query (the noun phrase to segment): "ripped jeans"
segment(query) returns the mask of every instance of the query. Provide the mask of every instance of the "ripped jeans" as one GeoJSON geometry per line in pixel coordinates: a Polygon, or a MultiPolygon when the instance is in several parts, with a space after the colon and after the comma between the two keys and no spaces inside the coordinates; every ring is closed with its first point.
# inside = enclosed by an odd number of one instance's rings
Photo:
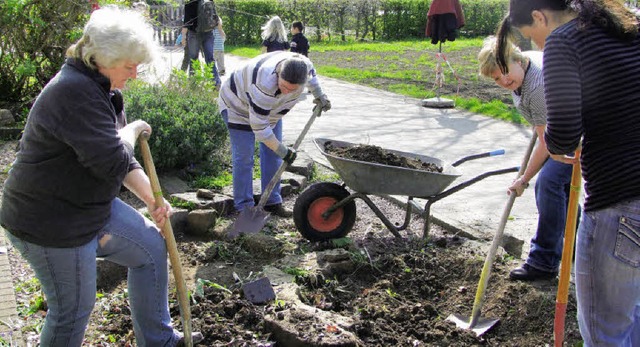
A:
{"type": "Polygon", "coordinates": [[[128,294],[137,346],[175,346],[180,336],[172,328],[168,305],[168,285],[167,252],[164,240],[153,223],[130,206],[116,198],[111,204],[111,216],[108,222],[95,238],[85,245],[72,248],[58,248],[44,247],[24,241],[6,231],[7,238],[29,263],[41,284],[48,306],[48,310],[40,338],[40,346],[81,346],[90,315],[96,301],[96,257],[101,257],[109,261],[128,267],[128,294]]]}
{"type": "Polygon", "coordinates": [[[578,231],[575,265],[578,312],[578,320],[585,347],[603,346],[620,347],[640,346],[640,199],[616,204],[608,208],[584,213],[578,231]]]}

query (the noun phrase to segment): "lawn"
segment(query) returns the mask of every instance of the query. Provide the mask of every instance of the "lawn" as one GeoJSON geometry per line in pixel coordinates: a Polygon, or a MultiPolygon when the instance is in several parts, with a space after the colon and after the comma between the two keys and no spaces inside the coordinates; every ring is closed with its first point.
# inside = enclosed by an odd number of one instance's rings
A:
{"type": "MultiPolygon", "coordinates": [[[[482,45],[483,38],[460,38],[455,41],[442,44],[442,54],[438,57],[440,47],[432,44],[429,40],[408,40],[388,42],[311,42],[310,58],[314,63],[320,75],[365,85],[420,99],[434,97],[437,92],[435,71],[439,61],[445,79],[440,89],[440,95],[455,100],[457,107],[515,123],[526,123],[512,104],[510,94],[496,85],[491,80],[479,76],[477,54],[482,45]]],[[[258,46],[226,46],[227,52],[238,56],[253,57],[261,53],[258,46]]]]}

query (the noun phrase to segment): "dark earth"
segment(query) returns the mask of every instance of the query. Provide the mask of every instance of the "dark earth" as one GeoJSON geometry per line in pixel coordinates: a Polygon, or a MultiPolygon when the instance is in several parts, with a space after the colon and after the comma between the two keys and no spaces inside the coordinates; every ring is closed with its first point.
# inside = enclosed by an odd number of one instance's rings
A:
{"type": "Polygon", "coordinates": [[[443,168],[437,164],[422,161],[418,159],[405,156],[398,155],[382,148],[378,146],[361,144],[354,146],[336,146],[330,141],[325,142],[325,151],[330,154],[349,159],[366,162],[413,169],[431,172],[442,172],[443,168]]]}
{"type": "MultiPolygon", "coordinates": [[[[486,252],[487,242],[467,240],[434,224],[428,240],[422,240],[423,219],[416,216],[401,239],[395,238],[365,204],[357,199],[357,218],[353,230],[343,239],[312,243],[299,235],[292,220],[272,217],[260,234],[240,237],[230,241],[217,236],[225,233],[233,217],[220,219],[209,236],[196,238],[178,232],[176,237],[187,285],[192,295],[191,313],[193,330],[202,332],[205,339],[197,346],[541,346],[552,343],[554,311],[557,280],[529,283],[508,281],[507,274],[519,262],[502,252],[497,256],[486,293],[482,316],[501,320],[496,326],[480,337],[444,319],[452,313],[470,315],[479,278],[486,252]],[[243,296],[242,284],[263,277],[265,266],[271,266],[289,274],[298,287],[297,300],[314,310],[310,315],[279,295],[276,299],[263,304],[253,304],[243,296]],[[340,251],[343,256],[340,266],[328,272],[324,269],[307,269],[299,259],[317,255],[329,251],[340,251]],[[349,322],[318,323],[316,316],[325,312],[335,313],[349,322]],[[294,338],[284,337],[277,324],[285,321],[294,326],[294,338]],[[340,342],[341,336],[354,338],[340,342]]],[[[125,271],[117,271],[99,280],[99,295],[86,335],[85,346],[135,346],[126,293],[125,271]]],[[[34,345],[38,344],[37,327],[43,320],[44,310],[31,314],[20,314],[23,335],[34,345]]],[[[577,346],[580,340],[575,317],[575,301],[572,296],[568,304],[565,341],[567,346],[577,346]]],[[[10,257],[15,286],[34,277],[24,261],[11,248],[10,257]]],[[[401,221],[406,211],[384,199],[371,197],[378,207],[391,221],[401,221]]],[[[170,284],[171,314],[177,329],[182,329],[174,282],[170,284]]],[[[2,146],[1,164],[7,168],[15,154],[16,142],[5,142],[2,146]]],[[[17,290],[18,312],[24,312],[37,294],[17,290]]],[[[296,194],[286,198],[285,205],[292,208],[296,194]]],[[[123,192],[121,198],[134,203],[131,193],[123,192]]],[[[328,169],[320,167],[320,173],[329,174],[328,169]]],[[[3,170],[2,181],[7,177],[3,170]]]]}

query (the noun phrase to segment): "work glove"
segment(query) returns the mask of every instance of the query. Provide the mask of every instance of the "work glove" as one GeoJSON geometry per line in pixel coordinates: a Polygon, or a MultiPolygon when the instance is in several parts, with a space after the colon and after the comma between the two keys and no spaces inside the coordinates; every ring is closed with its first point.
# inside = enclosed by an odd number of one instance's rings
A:
{"type": "Polygon", "coordinates": [[[313,103],[323,108],[321,109],[326,112],[327,111],[331,109],[331,103],[326,94],[322,94],[322,95],[314,99],[313,103]]]}
{"type": "Polygon", "coordinates": [[[523,193],[526,188],[528,188],[529,184],[529,183],[524,181],[522,177],[521,177],[517,179],[516,179],[509,188],[508,190],[508,194],[515,193],[517,197],[520,197],[523,193]]]}
{"type": "Polygon", "coordinates": [[[293,149],[288,147],[286,155],[282,158],[288,165],[291,165],[295,160],[297,156],[297,152],[293,149]]]}

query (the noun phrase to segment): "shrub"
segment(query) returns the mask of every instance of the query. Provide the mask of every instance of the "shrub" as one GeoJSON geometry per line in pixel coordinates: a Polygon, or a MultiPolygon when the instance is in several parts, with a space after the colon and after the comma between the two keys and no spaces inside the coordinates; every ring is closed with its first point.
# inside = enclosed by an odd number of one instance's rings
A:
{"type": "Polygon", "coordinates": [[[190,78],[182,71],[174,70],[167,83],[154,85],[134,80],[124,94],[126,110],[129,121],[141,119],[149,123],[153,130],[149,143],[157,172],[186,169],[191,172],[195,168],[205,166],[210,174],[220,170],[220,164],[227,161],[222,159],[228,149],[226,127],[219,113],[215,99],[217,94],[207,74],[198,74],[190,78]]]}

